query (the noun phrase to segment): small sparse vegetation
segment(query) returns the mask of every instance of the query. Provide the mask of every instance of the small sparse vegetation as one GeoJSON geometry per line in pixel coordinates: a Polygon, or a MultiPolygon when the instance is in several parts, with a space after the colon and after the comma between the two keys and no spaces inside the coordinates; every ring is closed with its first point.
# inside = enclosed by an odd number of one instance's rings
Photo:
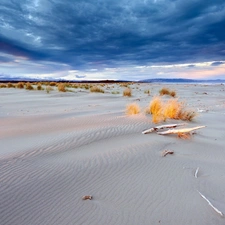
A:
{"type": "Polygon", "coordinates": [[[42,90],[42,88],[41,83],[38,83],[37,86],[37,90],[42,90]]]}
{"type": "Polygon", "coordinates": [[[178,99],[173,99],[166,102],[163,102],[160,97],[154,97],[152,101],[151,101],[148,110],[147,108],[147,113],[153,114],[152,115],[152,120],[154,123],[158,123],[159,122],[164,121],[167,119],[171,119],[188,121],[192,121],[195,116],[196,116],[196,112],[192,110],[186,108],[184,103],[178,101],[178,99]]]}
{"type": "Polygon", "coordinates": [[[0,84],[0,88],[7,88],[7,85],[2,83],[0,84]]]}
{"type": "Polygon", "coordinates": [[[52,86],[56,86],[58,84],[55,82],[50,82],[49,85],[52,86]]]}
{"type": "Polygon", "coordinates": [[[64,83],[59,83],[58,86],[58,91],[61,92],[66,92],[65,85],[64,83]]]}
{"type": "Polygon", "coordinates": [[[17,83],[16,87],[20,89],[23,89],[24,87],[24,83],[22,82],[18,82],[20,83],[17,83]]]}
{"type": "Polygon", "coordinates": [[[138,104],[136,103],[130,103],[132,104],[128,104],[126,107],[126,114],[129,115],[134,115],[140,113],[140,108],[138,104]]]}
{"type": "Polygon", "coordinates": [[[170,89],[163,87],[165,88],[162,88],[159,92],[160,96],[165,95],[170,95],[172,97],[176,97],[176,92],[175,91],[171,91],[170,89]]]}
{"type": "Polygon", "coordinates": [[[185,133],[181,132],[177,134],[178,138],[185,139],[190,139],[191,137],[191,133],[185,133]]]}
{"type": "Polygon", "coordinates": [[[162,88],[159,92],[159,93],[161,96],[164,95],[170,95],[170,90],[169,89],[164,87],[165,88],[162,88]]]}
{"type": "Polygon", "coordinates": [[[12,83],[8,83],[7,86],[9,88],[15,88],[15,87],[12,83]]]}
{"type": "Polygon", "coordinates": [[[170,91],[170,96],[175,98],[176,96],[176,92],[174,91],[170,91]]]}
{"type": "Polygon", "coordinates": [[[159,123],[159,122],[164,120],[163,114],[162,111],[163,103],[160,97],[154,97],[146,111],[146,113],[152,114],[152,122],[155,123],[159,123]]]}
{"type": "Polygon", "coordinates": [[[90,89],[90,92],[95,92],[104,93],[104,90],[101,88],[95,85],[96,86],[92,86],[90,89]]]}
{"type": "Polygon", "coordinates": [[[113,91],[110,93],[115,94],[120,94],[120,92],[118,91],[113,91]]]}
{"type": "Polygon", "coordinates": [[[144,93],[150,95],[150,90],[145,90],[144,93]]]}
{"type": "Polygon", "coordinates": [[[26,85],[26,90],[33,90],[34,89],[32,85],[30,84],[32,83],[27,82],[26,85]]]}
{"type": "Polygon", "coordinates": [[[132,90],[130,88],[126,88],[123,92],[123,96],[131,97],[132,95],[132,90]]]}
{"type": "Polygon", "coordinates": [[[122,83],[121,82],[120,87],[125,87],[129,88],[129,84],[127,83],[122,83]]]}

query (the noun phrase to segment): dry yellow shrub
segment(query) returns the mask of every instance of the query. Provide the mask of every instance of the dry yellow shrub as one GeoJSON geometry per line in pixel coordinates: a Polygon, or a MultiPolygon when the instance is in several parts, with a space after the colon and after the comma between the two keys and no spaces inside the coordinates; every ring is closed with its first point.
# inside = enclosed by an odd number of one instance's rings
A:
{"type": "Polygon", "coordinates": [[[90,92],[95,92],[104,93],[104,90],[99,87],[95,85],[96,86],[93,86],[90,88],[90,92]]]}
{"type": "Polygon", "coordinates": [[[66,92],[65,86],[64,83],[59,83],[58,86],[58,91],[62,92],[66,92]]]}
{"type": "Polygon", "coordinates": [[[150,104],[149,108],[147,112],[148,113],[152,114],[152,122],[154,123],[158,123],[167,119],[186,120],[191,121],[196,116],[196,112],[195,112],[192,110],[186,109],[184,103],[178,101],[178,99],[171,99],[164,103],[161,99],[160,97],[154,97],[150,104]]]}
{"type": "Polygon", "coordinates": [[[163,109],[164,107],[163,113],[166,118],[177,119],[179,119],[179,116],[182,109],[184,107],[183,104],[176,99],[172,99],[168,101],[167,101],[164,106],[163,109]]]}
{"type": "Polygon", "coordinates": [[[154,97],[152,101],[150,103],[148,111],[150,114],[156,115],[160,113],[161,113],[163,105],[163,102],[162,102],[160,97],[154,97]]]}
{"type": "Polygon", "coordinates": [[[132,93],[132,92],[130,88],[126,88],[123,92],[123,96],[126,96],[131,97],[132,93]]]}
{"type": "Polygon", "coordinates": [[[132,104],[128,104],[126,107],[126,114],[129,115],[134,115],[140,113],[140,108],[138,104],[136,103],[130,103],[132,104]]]}

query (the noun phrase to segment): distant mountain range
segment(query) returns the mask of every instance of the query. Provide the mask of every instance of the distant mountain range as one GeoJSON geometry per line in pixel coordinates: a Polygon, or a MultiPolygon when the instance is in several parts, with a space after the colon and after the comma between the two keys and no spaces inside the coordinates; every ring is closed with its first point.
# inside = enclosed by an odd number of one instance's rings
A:
{"type": "Polygon", "coordinates": [[[89,83],[104,83],[123,82],[133,82],[152,83],[225,83],[225,80],[221,79],[217,79],[215,80],[211,79],[207,80],[187,79],[179,78],[160,78],[146,79],[137,81],[125,80],[94,80],[96,81],[90,80],[71,80],[57,79],[51,78],[53,79],[47,79],[31,78],[13,77],[14,78],[1,74],[0,75],[0,82],[10,82],[27,81],[32,82],[45,81],[66,82],[70,82],[89,83]]]}
{"type": "Polygon", "coordinates": [[[150,83],[157,83],[155,82],[162,83],[164,82],[169,83],[225,83],[225,80],[220,79],[212,80],[213,79],[205,80],[191,79],[175,78],[177,79],[171,78],[172,79],[164,78],[157,78],[153,79],[148,79],[140,80],[137,82],[150,83]]]}

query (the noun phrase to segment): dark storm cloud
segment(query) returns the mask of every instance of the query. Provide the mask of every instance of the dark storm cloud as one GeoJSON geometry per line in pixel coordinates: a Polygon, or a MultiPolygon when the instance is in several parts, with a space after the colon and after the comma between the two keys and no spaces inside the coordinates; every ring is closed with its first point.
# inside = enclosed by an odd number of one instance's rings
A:
{"type": "Polygon", "coordinates": [[[215,62],[211,63],[211,66],[218,66],[224,64],[224,62],[215,62]]]}
{"type": "Polygon", "coordinates": [[[190,68],[194,68],[196,66],[194,65],[189,65],[186,67],[190,68]]]}
{"type": "Polygon", "coordinates": [[[221,29],[225,27],[225,4],[224,0],[205,1],[206,0],[191,0],[187,1],[179,0],[135,0],[131,1],[125,0],[79,0],[75,1],[67,0],[1,0],[0,7],[0,39],[1,51],[16,55],[25,56],[31,59],[40,60],[46,60],[63,63],[66,63],[75,68],[92,68],[127,65],[130,64],[143,65],[147,63],[170,63],[212,60],[225,60],[225,32],[221,29]]]}

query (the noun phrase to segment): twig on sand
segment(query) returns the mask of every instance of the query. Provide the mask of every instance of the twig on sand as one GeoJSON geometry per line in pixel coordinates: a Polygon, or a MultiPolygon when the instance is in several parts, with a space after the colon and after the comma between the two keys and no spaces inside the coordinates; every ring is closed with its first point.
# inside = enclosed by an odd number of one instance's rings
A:
{"type": "Polygon", "coordinates": [[[92,196],[90,195],[85,195],[87,196],[83,196],[82,199],[83,200],[92,200],[92,196]]]}
{"type": "Polygon", "coordinates": [[[160,154],[164,157],[168,154],[174,154],[174,152],[170,150],[165,150],[160,154]]]}
{"type": "Polygon", "coordinates": [[[198,175],[199,167],[198,167],[195,172],[195,178],[198,178],[198,175]]]}
{"type": "Polygon", "coordinates": [[[168,128],[174,128],[180,126],[187,125],[184,123],[180,123],[182,124],[167,124],[154,127],[143,131],[142,134],[146,134],[150,133],[154,131],[157,131],[161,129],[168,128]]]}
{"type": "Polygon", "coordinates": [[[156,133],[161,135],[172,134],[187,133],[190,133],[192,131],[206,127],[207,126],[198,126],[196,127],[191,128],[177,129],[170,129],[166,131],[158,132],[156,133]]]}
{"type": "Polygon", "coordinates": [[[202,193],[198,191],[202,198],[206,200],[208,203],[219,215],[223,217],[224,216],[222,212],[220,211],[214,206],[213,205],[202,193]]]}

